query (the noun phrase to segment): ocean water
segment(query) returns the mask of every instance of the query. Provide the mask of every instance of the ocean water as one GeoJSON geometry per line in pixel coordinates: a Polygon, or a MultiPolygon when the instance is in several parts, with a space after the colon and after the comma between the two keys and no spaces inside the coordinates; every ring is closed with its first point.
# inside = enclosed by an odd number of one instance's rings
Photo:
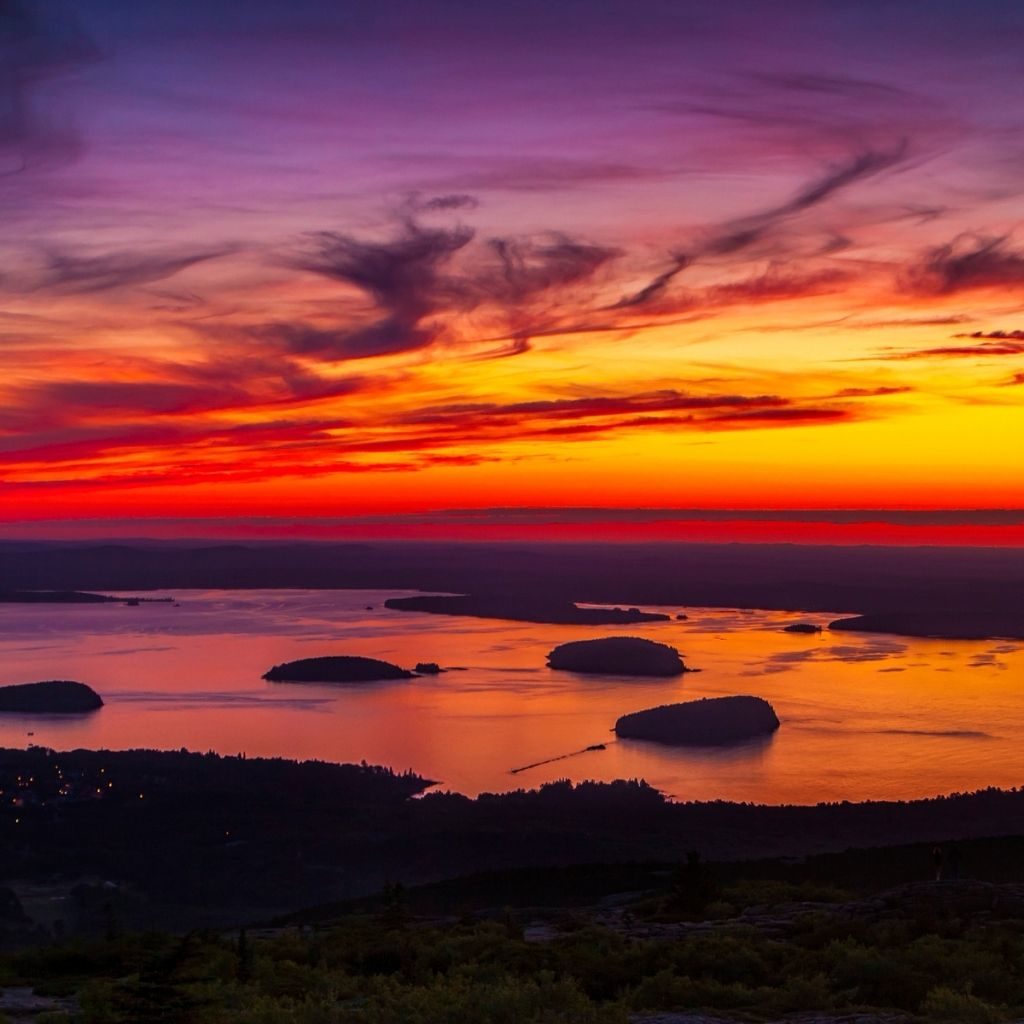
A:
{"type": "Polygon", "coordinates": [[[796,619],[824,624],[844,613],[810,614],[703,608],[648,608],[689,615],[689,620],[616,627],[554,626],[387,611],[383,599],[403,593],[391,591],[160,591],[178,604],[52,606],[0,605],[0,684],[66,677],[89,683],[103,696],[107,706],[88,716],[0,716],[0,745],[126,749],[144,747],[375,763],[416,771],[444,787],[470,795],[534,787],[553,779],[643,778],[677,800],[721,799],[777,803],[906,798],[1024,783],[1024,644],[1003,641],[967,642],[837,633],[789,634],[781,626],[796,619]],[[611,730],[618,715],[660,704],[725,694],[753,694],[771,701],[783,724],[767,741],[726,748],[677,748],[617,739],[611,730]],[[624,633],[674,644],[697,672],[668,680],[579,676],[546,668],[544,655],[559,642],[624,633]],[[418,661],[436,661],[452,671],[406,681],[336,686],[263,682],[261,674],[281,661],[328,654],[376,656],[410,668],[418,661]]]}

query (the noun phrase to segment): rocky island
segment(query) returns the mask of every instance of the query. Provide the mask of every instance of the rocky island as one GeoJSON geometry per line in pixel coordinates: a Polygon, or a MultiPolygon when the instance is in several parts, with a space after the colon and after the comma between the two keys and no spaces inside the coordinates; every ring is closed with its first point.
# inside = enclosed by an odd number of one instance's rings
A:
{"type": "Polygon", "coordinates": [[[662,613],[643,612],[637,608],[581,608],[571,601],[540,596],[496,595],[419,595],[410,597],[386,599],[384,606],[392,610],[425,612],[429,613],[559,625],[624,625],[642,622],[669,621],[669,616],[662,613]]]}
{"type": "Polygon", "coordinates": [[[620,636],[570,642],[560,645],[548,653],[547,660],[550,668],[583,673],[667,677],[678,675],[688,670],[677,650],[672,646],[637,637],[620,636]]]}
{"type": "Polygon", "coordinates": [[[822,632],[822,627],[813,623],[801,622],[794,622],[783,627],[783,631],[788,633],[803,634],[816,634],[822,632]]]}
{"type": "Polygon", "coordinates": [[[90,712],[103,706],[103,700],[92,688],[80,682],[65,680],[52,680],[31,683],[0,686],[0,712],[36,714],[70,714],[90,712]]]}
{"type": "Polygon", "coordinates": [[[709,698],[651,708],[622,716],[615,723],[615,732],[621,738],[640,739],[675,745],[720,745],[742,742],[770,735],[779,728],[779,720],[771,705],[761,698],[750,696],[728,696],[717,698],[709,698]]]}
{"type": "Polygon", "coordinates": [[[326,656],[295,660],[274,666],[262,678],[268,681],[281,682],[343,683],[352,683],[414,678],[414,674],[395,665],[381,660],[356,656],[326,656]]]}

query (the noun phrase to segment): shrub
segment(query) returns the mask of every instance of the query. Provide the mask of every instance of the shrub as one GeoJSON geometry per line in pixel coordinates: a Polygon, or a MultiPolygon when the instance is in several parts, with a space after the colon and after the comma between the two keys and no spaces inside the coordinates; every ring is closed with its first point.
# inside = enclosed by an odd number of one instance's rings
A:
{"type": "Polygon", "coordinates": [[[967,992],[959,992],[944,986],[932,988],[921,1004],[921,1012],[928,1020],[941,1021],[952,1021],[958,1024],[998,1024],[1006,1019],[1005,1013],[1000,1009],[967,992]]]}

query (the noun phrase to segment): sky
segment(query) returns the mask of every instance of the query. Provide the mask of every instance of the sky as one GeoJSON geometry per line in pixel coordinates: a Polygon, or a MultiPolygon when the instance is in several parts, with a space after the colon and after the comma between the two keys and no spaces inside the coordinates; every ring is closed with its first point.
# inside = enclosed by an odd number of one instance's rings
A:
{"type": "Polygon", "coordinates": [[[64,521],[145,533],[145,522],[321,522],[466,509],[983,509],[1024,507],[1024,170],[1024,5],[996,0],[773,0],[558,0],[376,0],[372,2],[177,0],[0,0],[0,534],[24,535],[64,521]]]}

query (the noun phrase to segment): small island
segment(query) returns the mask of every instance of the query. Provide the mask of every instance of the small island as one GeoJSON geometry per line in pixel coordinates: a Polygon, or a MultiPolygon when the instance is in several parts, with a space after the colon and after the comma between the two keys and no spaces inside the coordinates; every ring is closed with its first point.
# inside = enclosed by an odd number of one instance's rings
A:
{"type": "Polygon", "coordinates": [[[395,665],[381,660],[356,656],[325,656],[302,659],[277,665],[262,676],[264,680],[276,682],[353,683],[413,678],[414,674],[395,665]]]}
{"type": "Polygon", "coordinates": [[[720,745],[743,742],[771,735],[779,728],[780,722],[772,706],[761,698],[750,696],[728,696],[716,698],[708,698],[647,709],[619,717],[615,725],[615,732],[621,738],[639,739],[674,745],[720,745]]]}
{"type": "Polygon", "coordinates": [[[677,650],[672,646],[637,637],[620,636],[570,642],[560,645],[548,653],[547,661],[550,668],[582,673],[666,677],[679,675],[688,670],[677,650]]]}
{"type": "Polygon", "coordinates": [[[669,616],[662,613],[643,612],[637,608],[581,608],[571,601],[547,598],[539,595],[530,597],[503,595],[418,595],[410,597],[386,599],[384,605],[386,609],[547,624],[568,625],[625,625],[637,623],[669,620],[669,616]]]}
{"type": "Polygon", "coordinates": [[[24,684],[0,686],[0,712],[36,714],[71,714],[91,712],[103,706],[103,700],[91,687],[80,682],[65,680],[51,680],[24,684]]]}
{"type": "Polygon", "coordinates": [[[783,631],[788,633],[803,634],[816,634],[822,632],[822,627],[813,623],[801,622],[794,622],[783,627],[783,631]]]}
{"type": "Polygon", "coordinates": [[[421,675],[436,675],[446,671],[446,670],[440,667],[438,663],[434,662],[419,662],[415,665],[414,672],[421,675]]]}

